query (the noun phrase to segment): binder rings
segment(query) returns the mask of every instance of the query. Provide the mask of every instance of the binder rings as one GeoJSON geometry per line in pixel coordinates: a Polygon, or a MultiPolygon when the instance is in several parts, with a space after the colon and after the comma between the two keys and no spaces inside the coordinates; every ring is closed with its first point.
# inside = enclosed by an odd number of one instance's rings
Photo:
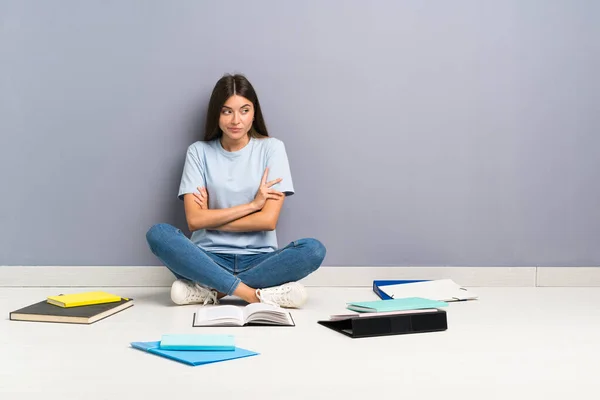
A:
{"type": "Polygon", "coordinates": [[[444,310],[435,309],[430,310],[402,312],[391,315],[383,315],[369,316],[367,313],[360,316],[355,316],[344,319],[324,320],[318,322],[319,324],[352,338],[358,338],[380,336],[432,332],[447,330],[447,315],[444,310]]]}

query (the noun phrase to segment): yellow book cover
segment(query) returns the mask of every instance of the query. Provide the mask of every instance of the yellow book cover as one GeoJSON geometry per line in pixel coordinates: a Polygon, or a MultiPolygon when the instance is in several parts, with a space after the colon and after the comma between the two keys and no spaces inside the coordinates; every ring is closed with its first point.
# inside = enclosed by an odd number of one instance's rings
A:
{"type": "Polygon", "coordinates": [[[121,297],[108,293],[100,291],[96,291],[94,292],[87,292],[70,294],[54,296],[50,296],[47,298],[47,302],[54,305],[67,308],[72,307],[117,302],[121,300],[121,297]]]}

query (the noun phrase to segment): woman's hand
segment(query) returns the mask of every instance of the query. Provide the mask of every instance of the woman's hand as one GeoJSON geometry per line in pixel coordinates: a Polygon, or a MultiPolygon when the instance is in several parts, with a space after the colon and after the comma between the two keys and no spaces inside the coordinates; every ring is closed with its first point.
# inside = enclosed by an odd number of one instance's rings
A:
{"type": "Polygon", "coordinates": [[[262,177],[260,186],[253,201],[250,203],[258,210],[262,210],[265,204],[267,199],[273,199],[277,200],[284,196],[284,193],[281,192],[274,189],[270,189],[272,186],[280,182],[281,182],[282,178],[278,178],[274,180],[267,182],[266,181],[268,174],[268,167],[267,167],[262,177]]]}
{"type": "Polygon", "coordinates": [[[194,201],[199,205],[201,209],[208,209],[208,194],[205,188],[203,187],[199,187],[197,188],[199,192],[200,193],[193,193],[194,197],[194,201]]]}

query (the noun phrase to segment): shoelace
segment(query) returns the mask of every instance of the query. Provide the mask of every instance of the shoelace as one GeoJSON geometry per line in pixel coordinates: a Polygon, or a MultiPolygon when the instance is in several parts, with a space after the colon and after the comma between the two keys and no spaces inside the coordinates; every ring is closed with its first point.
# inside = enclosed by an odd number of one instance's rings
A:
{"type": "Polygon", "coordinates": [[[262,294],[262,290],[259,292],[257,289],[256,295],[263,303],[272,305],[277,306],[285,305],[286,306],[292,306],[291,301],[287,295],[290,293],[291,289],[288,285],[283,287],[279,287],[272,289],[268,289],[266,295],[266,300],[262,294]]]}
{"type": "Polygon", "coordinates": [[[218,304],[217,293],[214,291],[203,287],[196,283],[188,286],[188,293],[185,300],[194,302],[197,301],[203,301],[203,305],[212,304],[218,304]],[[204,295],[206,296],[204,299],[204,295]]]}

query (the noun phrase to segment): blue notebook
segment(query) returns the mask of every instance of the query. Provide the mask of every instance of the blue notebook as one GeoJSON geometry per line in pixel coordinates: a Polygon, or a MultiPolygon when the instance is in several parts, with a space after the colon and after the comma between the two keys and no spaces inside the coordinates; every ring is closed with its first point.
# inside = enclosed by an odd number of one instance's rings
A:
{"type": "Polygon", "coordinates": [[[132,342],[131,347],[180,362],[188,365],[195,366],[229,360],[257,355],[260,354],[259,353],[237,347],[234,351],[200,351],[178,350],[165,350],[160,348],[160,344],[159,340],[154,342],[132,342]]]}
{"type": "Polygon", "coordinates": [[[347,309],[359,312],[383,312],[398,311],[423,309],[436,308],[448,306],[446,302],[416,297],[411,297],[409,298],[404,298],[384,300],[361,302],[355,302],[347,303],[347,309]]]}
{"type": "Polygon", "coordinates": [[[193,350],[216,351],[235,351],[235,340],[233,335],[219,334],[167,334],[162,336],[160,343],[160,348],[167,350],[193,350]]]}

